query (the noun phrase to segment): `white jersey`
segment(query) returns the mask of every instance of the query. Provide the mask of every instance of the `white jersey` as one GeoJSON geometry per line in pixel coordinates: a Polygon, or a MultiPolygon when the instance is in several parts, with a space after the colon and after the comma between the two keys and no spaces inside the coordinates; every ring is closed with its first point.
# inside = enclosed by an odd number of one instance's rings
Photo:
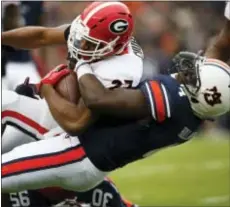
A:
{"type": "MultiPolygon", "coordinates": [[[[133,44],[137,44],[131,41],[128,48],[128,52],[125,54],[121,55],[113,56],[109,58],[95,63],[91,63],[90,65],[93,71],[96,76],[106,88],[117,88],[122,87],[127,88],[131,88],[135,87],[139,84],[142,77],[143,71],[143,54],[141,48],[140,49],[139,47],[137,52],[133,44]]],[[[76,66],[76,70],[80,64],[81,66],[81,63],[76,66]]]]}
{"type": "Polygon", "coordinates": [[[115,56],[106,60],[91,64],[92,69],[96,76],[103,84],[106,88],[112,88],[125,87],[129,88],[132,87],[136,87],[139,83],[141,79],[143,71],[143,61],[138,57],[134,54],[126,54],[119,56],[115,56]]]}
{"type": "Polygon", "coordinates": [[[229,21],[230,19],[230,2],[229,0],[226,4],[225,11],[225,16],[229,21]]]}
{"type": "MultiPolygon", "coordinates": [[[[43,100],[35,100],[24,96],[20,96],[14,92],[10,91],[4,91],[2,99],[3,99],[2,108],[2,124],[9,123],[21,129],[28,134],[36,139],[43,139],[47,137],[53,136],[55,134],[59,134],[64,131],[61,129],[53,118],[45,101],[43,100]],[[14,99],[12,102],[12,96],[14,99]],[[29,122],[26,120],[30,120],[29,122]]],[[[133,38],[128,47],[128,51],[124,54],[111,57],[107,59],[94,63],[90,64],[95,74],[105,87],[110,88],[120,88],[118,87],[131,88],[136,87],[140,82],[142,77],[143,71],[143,53],[140,47],[136,43],[133,38]]],[[[11,142],[8,148],[4,147],[5,151],[11,147],[11,142]]]]}

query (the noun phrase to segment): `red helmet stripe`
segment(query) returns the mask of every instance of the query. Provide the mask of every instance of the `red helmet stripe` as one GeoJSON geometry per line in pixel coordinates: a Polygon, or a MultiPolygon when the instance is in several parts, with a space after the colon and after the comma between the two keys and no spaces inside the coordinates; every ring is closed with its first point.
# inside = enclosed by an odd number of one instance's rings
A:
{"type": "Polygon", "coordinates": [[[228,71],[230,70],[229,67],[230,66],[222,61],[215,59],[209,58],[205,60],[205,63],[212,63],[218,65],[228,71]]]}

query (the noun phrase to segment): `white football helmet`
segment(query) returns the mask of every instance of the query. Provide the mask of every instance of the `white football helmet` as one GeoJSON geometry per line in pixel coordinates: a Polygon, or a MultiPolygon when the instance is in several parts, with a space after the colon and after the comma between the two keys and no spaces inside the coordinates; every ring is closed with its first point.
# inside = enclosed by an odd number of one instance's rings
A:
{"type": "Polygon", "coordinates": [[[184,84],[185,88],[185,91],[189,98],[192,108],[196,115],[203,119],[213,119],[226,113],[230,110],[230,67],[225,63],[219,60],[206,58],[200,57],[202,58],[197,59],[196,64],[196,70],[195,77],[196,75],[196,80],[195,84],[184,84]]]}

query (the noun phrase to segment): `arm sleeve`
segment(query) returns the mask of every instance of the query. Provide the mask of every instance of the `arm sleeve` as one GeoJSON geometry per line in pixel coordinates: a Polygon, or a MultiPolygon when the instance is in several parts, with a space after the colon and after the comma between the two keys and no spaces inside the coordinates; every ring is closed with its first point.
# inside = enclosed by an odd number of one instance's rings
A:
{"type": "Polygon", "coordinates": [[[156,121],[160,123],[171,117],[171,113],[172,105],[170,95],[167,89],[164,84],[159,81],[155,80],[151,80],[143,82],[140,88],[144,95],[148,103],[149,109],[151,112],[152,118],[156,121]]]}

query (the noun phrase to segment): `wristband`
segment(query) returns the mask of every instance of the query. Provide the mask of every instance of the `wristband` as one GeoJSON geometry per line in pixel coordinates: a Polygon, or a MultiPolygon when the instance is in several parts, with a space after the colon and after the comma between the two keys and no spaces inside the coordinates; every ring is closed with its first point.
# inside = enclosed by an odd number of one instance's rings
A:
{"type": "Polygon", "coordinates": [[[84,75],[87,74],[94,74],[91,68],[88,64],[83,64],[79,66],[77,70],[77,74],[78,80],[84,75]]]}

